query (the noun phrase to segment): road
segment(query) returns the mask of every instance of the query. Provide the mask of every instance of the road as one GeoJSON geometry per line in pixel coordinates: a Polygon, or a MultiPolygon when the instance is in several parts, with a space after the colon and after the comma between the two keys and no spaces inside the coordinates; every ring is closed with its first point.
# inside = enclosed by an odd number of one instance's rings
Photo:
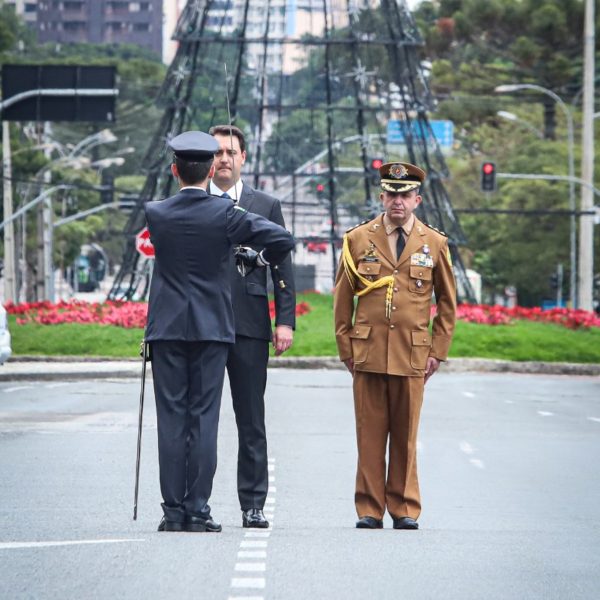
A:
{"type": "Polygon", "coordinates": [[[132,598],[225,600],[229,598],[300,599],[312,598],[377,599],[597,599],[600,586],[600,378],[495,374],[437,374],[427,386],[419,446],[420,477],[424,507],[418,531],[394,531],[387,515],[383,531],[356,530],[353,500],[355,449],[350,377],[342,371],[271,370],[267,401],[272,484],[266,509],[274,525],[268,532],[242,530],[235,488],[236,435],[228,388],[225,392],[221,418],[219,464],[211,503],[214,516],[224,524],[222,534],[156,533],[160,516],[155,423],[152,393],[148,399],[144,428],[139,520],[132,522],[138,386],[130,380],[0,383],[0,461],[3,484],[0,489],[0,597],[9,599],[132,598]]]}

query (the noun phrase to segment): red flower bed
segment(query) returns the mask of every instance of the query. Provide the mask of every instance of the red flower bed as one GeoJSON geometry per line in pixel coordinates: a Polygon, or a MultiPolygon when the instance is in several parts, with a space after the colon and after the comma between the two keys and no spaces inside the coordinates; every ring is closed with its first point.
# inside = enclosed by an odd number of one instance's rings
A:
{"type": "MultiPolygon", "coordinates": [[[[511,308],[501,306],[460,304],[457,308],[457,318],[468,322],[493,325],[509,324],[515,320],[526,320],[553,323],[573,329],[600,327],[600,318],[595,313],[577,309],[558,308],[543,310],[539,307],[527,308],[518,306],[511,308]]],[[[432,307],[432,317],[435,313],[435,307],[432,307]]]]}
{"type": "MultiPolygon", "coordinates": [[[[103,303],[89,303],[75,300],[67,302],[63,301],[54,304],[46,301],[40,302],[18,304],[8,303],[5,307],[8,313],[17,315],[17,324],[35,323],[45,325],[50,325],[66,323],[94,324],[113,325],[126,328],[144,328],[146,324],[147,311],[148,303],[134,302],[123,302],[107,301],[103,303]]],[[[296,307],[296,315],[300,316],[310,311],[310,306],[305,302],[301,302],[296,307]]],[[[272,300],[269,304],[269,309],[272,319],[274,316],[274,304],[272,300]]]]}

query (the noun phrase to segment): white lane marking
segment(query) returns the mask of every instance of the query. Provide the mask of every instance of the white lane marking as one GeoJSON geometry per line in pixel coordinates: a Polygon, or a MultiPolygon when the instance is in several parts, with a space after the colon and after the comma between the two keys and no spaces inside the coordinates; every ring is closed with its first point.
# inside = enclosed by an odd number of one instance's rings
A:
{"type": "Polygon", "coordinates": [[[462,392],[464,396],[470,398],[474,398],[475,396],[475,394],[471,392],[465,391],[462,392]]]}
{"type": "Polygon", "coordinates": [[[471,446],[471,444],[466,441],[461,441],[459,445],[461,451],[466,454],[470,455],[474,453],[475,449],[471,446]]]}
{"type": "Polygon", "coordinates": [[[545,417],[554,416],[554,413],[546,411],[537,411],[537,413],[541,416],[545,417]]]}
{"type": "Polygon", "coordinates": [[[233,578],[231,583],[231,587],[236,588],[265,589],[265,578],[233,578]]]}
{"type": "MultiPolygon", "coordinates": [[[[265,503],[264,513],[270,521],[269,528],[261,530],[252,530],[244,532],[244,539],[240,543],[238,554],[238,560],[233,568],[235,573],[261,574],[266,572],[267,549],[268,543],[273,527],[273,518],[276,488],[272,486],[269,490],[265,503]]],[[[231,578],[231,588],[264,589],[266,585],[266,577],[235,577],[231,578]]],[[[230,600],[263,600],[263,597],[253,597],[229,596],[230,600]]],[[[275,469],[275,458],[268,458],[268,468],[272,473],[275,469]]],[[[269,482],[275,482],[274,474],[269,474],[269,482]]]]}
{"type": "Polygon", "coordinates": [[[505,403],[508,404],[514,404],[514,401],[512,400],[505,400],[505,403]]]}
{"type": "Polygon", "coordinates": [[[10,542],[0,543],[0,549],[11,549],[36,548],[81,545],[117,543],[144,542],[146,539],[125,539],[112,539],[90,540],[55,541],[35,542],[10,542]]]}
{"type": "Polygon", "coordinates": [[[588,417],[588,420],[595,422],[600,422],[600,418],[596,417],[588,417]]]}
{"type": "Polygon", "coordinates": [[[268,457],[268,462],[271,463],[275,463],[276,461],[276,459],[272,457],[270,457],[269,459],[268,457]]]}
{"type": "Polygon", "coordinates": [[[238,551],[238,558],[250,558],[254,559],[259,558],[266,558],[267,554],[267,552],[262,550],[250,551],[245,551],[242,550],[238,551]]]}
{"type": "Polygon", "coordinates": [[[474,458],[469,459],[469,461],[473,466],[474,466],[481,469],[484,469],[484,464],[482,460],[474,458]]]}
{"type": "Polygon", "coordinates": [[[244,572],[266,572],[266,563],[236,563],[234,569],[234,570],[244,572]]]}
{"type": "Polygon", "coordinates": [[[257,540],[245,540],[240,543],[240,548],[266,548],[268,543],[267,541],[257,540]]]}
{"type": "Polygon", "coordinates": [[[268,479],[269,481],[270,482],[275,482],[275,477],[271,475],[271,477],[270,475],[268,479]]]}
{"type": "Polygon", "coordinates": [[[276,493],[276,487],[274,486],[269,486],[268,493],[276,493]]]}
{"type": "Polygon", "coordinates": [[[31,389],[35,386],[30,385],[26,385],[24,386],[18,386],[9,388],[5,388],[3,391],[4,393],[8,393],[29,389],[31,389]]]}
{"type": "Polygon", "coordinates": [[[44,388],[48,389],[52,389],[66,386],[71,385],[71,382],[59,382],[61,383],[56,383],[48,384],[44,385],[44,388]]]}

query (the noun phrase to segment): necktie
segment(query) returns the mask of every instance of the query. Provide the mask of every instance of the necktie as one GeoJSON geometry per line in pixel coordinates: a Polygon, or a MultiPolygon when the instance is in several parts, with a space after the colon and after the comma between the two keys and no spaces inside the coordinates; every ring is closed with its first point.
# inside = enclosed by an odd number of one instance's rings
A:
{"type": "Polygon", "coordinates": [[[231,199],[231,196],[227,193],[223,193],[221,197],[227,199],[231,199]]]}
{"type": "Polygon", "coordinates": [[[402,228],[398,228],[397,230],[398,232],[398,236],[396,248],[396,256],[397,260],[399,260],[405,246],[405,241],[402,228]]]}

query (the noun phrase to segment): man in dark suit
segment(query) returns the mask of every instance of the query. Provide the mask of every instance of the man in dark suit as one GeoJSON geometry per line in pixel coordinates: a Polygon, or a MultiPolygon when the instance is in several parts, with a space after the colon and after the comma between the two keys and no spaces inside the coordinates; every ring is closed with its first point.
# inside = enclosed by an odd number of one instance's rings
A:
{"type": "Polygon", "coordinates": [[[155,251],[155,265],[151,284],[145,341],[150,343],[157,414],[160,481],[164,515],[158,531],[221,531],[221,525],[212,519],[208,503],[216,466],[218,419],[224,374],[229,348],[235,339],[230,286],[227,277],[234,245],[255,244],[265,249],[253,258],[257,263],[282,262],[294,246],[293,238],[285,229],[228,201],[206,194],[207,179],[214,173],[213,158],[219,146],[213,137],[201,132],[186,132],[170,140],[175,156],[171,171],[179,181],[180,192],[164,201],[147,202],[145,213],[155,251]]]}
{"type": "MultiPolygon", "coordinates": [[[[230,349],[227,366],[238,433],[238,495],[242,512],[242,523],[244,527],[268,528],[269,524],[264,515],[263,510],[268,490],[268,469],[264,395],[266,386],[269,343],[273,343],[276,355],[280,355],[292,345],[295,322],[295,293],[291,258],[289,254],[282,262],[272,262],[270,269],[274,288],[275,328],[272,332],[268,305],[266,268],[258,268],[243,278],[235,267],[231,269],[232,298],[235,318],[236,342],[230,349]]],[[[241,168],[246,158],[244,133],[236,126],[218,125],[209,129],[220,145],[215,160],[215,171],[209,187],[210,194],[229,197],[238,206],[267,218],[278,225],[285,226],[279,201],[273,197],[252,188],[241,181],[241,168]]],[[[260,250],[260,245],[252,244],[255,250],[260,250]]]]}

